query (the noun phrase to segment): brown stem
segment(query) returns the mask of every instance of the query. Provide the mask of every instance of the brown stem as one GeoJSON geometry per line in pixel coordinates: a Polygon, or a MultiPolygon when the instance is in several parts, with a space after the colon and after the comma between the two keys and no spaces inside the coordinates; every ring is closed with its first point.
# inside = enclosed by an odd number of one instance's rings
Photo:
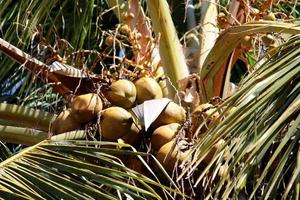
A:
{"type": "Polygon", "coordinates": [[[1,51],[15,61],[24,66],[33,73],[43,80],[49,83],[52,83],[52,86],[56,92],[57,92],[67,99],[72,92],[69,88],[65,87],[61,82],[54,74],[49,72],[50,71],[48,66],[44,63],[34,58],[6,41],[1,38],[0,39],[0,51],[1,51]]]}

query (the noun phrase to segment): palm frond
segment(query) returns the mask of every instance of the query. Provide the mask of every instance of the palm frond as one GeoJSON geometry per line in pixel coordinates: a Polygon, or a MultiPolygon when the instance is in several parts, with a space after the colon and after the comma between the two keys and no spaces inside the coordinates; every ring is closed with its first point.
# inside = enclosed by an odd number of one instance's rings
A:
{"type": "Polygon", "coordinates": [[[22,127],[28,127],[45,131],[48,131],[50,123],[55,117],[55,115],[45,112],[41,110],[29,108],[30,107],[21,106],[10,104],[0,103],[0,120],[3,124],[3,121],[10,125],[16,125],[22,127]]]}
{"type": "Polygon", "coordinates": [[[224,118],[224,113],[228,112],[234,105],[237,109],[233,112],[220,123],[215,123],[213,127],[206,132],[204,137],[193,147],[194,156],[194,160],[184,171],[180,178],[184,175],[199,174],[195,182],[195,186],[200,187],[206,192],[203,196],[207,198],[222,198],[226,199],[246,195],[248,200],[258,197],[276,199],[285,196],[299,196],[298,184],[297,179],[300,173],[298,165],[300,110],[300,47],[299,37],[295,37],[282,46],[280,51],[262,65],[257,67],[253,73],[246,77],[241,84],[241,88],[236,94],[226,101],[219,109],[223,113],[220,118],[224,118]],[[225,139],[225,143],[221,150],[216,153],[210,164],[203,168],[200,164],[212,146],[221,139],[225,139]]]}
{"type": "Polygon", "coordinates": [[[49,133],[48,132],[40,131],[34,129],[26,128],[11,126],[6,126],[0,125],[0,141],[2,141],[17,144],[23,144],[28,146],[36,144],[48,138],[49,137],[49,133]]]}
{"type": "Polygon", "coordinates": [[[293,24],[283,23],[268,21],[259,21],[257,22],[246,23],[240,26],[235,26],[227,29],[220,35],[215,44],[208,55],[201,69],[200,76],[203,81],[205,85],[205,93],[207,101],[214,96],[220,96],[220,91],[214,92],[214,89],[218,88],[221,89],[220,85],[224,84],[222,80],[214,81],[215,76],[222,66],[222,65],[237,46],[246,35],[252,35],[256,33],[264,33],[273,32],[293,34],[300,34],[300,28],[293,24]]]}
{"type": "Polygon", "coordinates": [[[124,156],[135,156],[143,160],[141,156],[149,156],[149,154],[123,150],[107,148],[107,145],[116,145],[115,143],[105,142],[73,141],[44,141],[36,145],[28,148],[0,164],[0,192],[1,196],[5,198],[42,199],[55,199],[59,198],[68,199],[122,199],[126,198],[133,199],[162,199],[161,195],[166,199],[171,199],[174,194],[181,195],[174,184],[172,187],[166,186],[126,167],[116,155],[121,154],[124,156]],[[157,193],[159,189],[161,194],[157,193]]]}
{"type": "Polygon", "coordinates": [[[0,160],[1,162],[7,159],[12,156],[12,153],[9,149],[4,143],[0,141],[0,160]]]}

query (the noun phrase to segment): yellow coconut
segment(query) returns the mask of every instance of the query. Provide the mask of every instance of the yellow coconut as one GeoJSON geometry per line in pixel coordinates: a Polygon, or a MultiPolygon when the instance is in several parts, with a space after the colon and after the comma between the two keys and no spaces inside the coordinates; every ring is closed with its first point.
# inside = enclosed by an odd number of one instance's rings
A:
{"type": "Polygon", "coordinates": [[[272,12],[270,12],[264,16],[263,17],[264,20],[275,21],[276,19],[276,17],[274,13],[272,12]]]}
{"type": "MultiPolygon", "coordinates": [[[[202,104],[195,108],[191,115],[192,128],[192,132],[195,132],[204,121],[206,121],[206,124],[204,125],[209,125],[213,123],[219,116],[219,114],[216,110],[213,105],[209,103],[204,103],[206,104],[202,104]]],[[[205,132],[207,128],[206,126],[203,126],[200,130],[201,133],[205,132]]]]}
{"type": "Polygon", "coordinates": [[[131,108],[133,105],[136,99],[136,90],[135,86],[131,81],[124,79],[123,79],[112,83],[110,89],[107,93],[107,97],[110,102],[114,105],[119,106],[125,108],[131,108]]]}
{"type": "Polygon", "coordinates": [[[97,115],[102,109],[102,103],[101,99],[97,94],[93,93],[89,93],[87,94],[76,96],[72,99],[71,104],[71,111],[77,121],[81,123],[85,123],[90,121],[97,116],[97,115]]]}
{"type": "Polygon", "coordinates": [[[248,36],[246,36],[242,38],[241,43],[241,47],[245,49],[249,49],[252,48],[253,44],[253,40],[252,37],[248,36]]]}
{"type": "Polygon", "coordinates": [[[181,125],[177,123],[172,123],[170,124],[164,125],[157,128],[153,133],[151,139],[151,146],[154,150],[158,150],[165,144],[171,141],[176,135],[181,125]]]}
{"type": "Polygon", "coordinates": [[[120,33],[126,35],[126,36],[130,36],[131,32],[131,31],[130,27],[126,24],[124,24],[120,26],[119,31],[120,33]]]}
{"type": "Polygon", "coordinates": [[[261,38],[263,43],[268,46],[273,45],[275,42],[276,41],[274,36],[270,34],[266,34],[268,35],[265,35],[261,38]]]}
{"type": "Polygon", "coordinates": [[[205,104],[202,104],[198,106],[193,110],[193,114],[201,112],[205,112],[205,111],[210,109],[214,107],[212,104],[208,103],[203,103],[205,104]]]}
{"type": "Polygon", "coordinates": [[[184,108],[173,102],[170,102],[158,117],[155,121],[154,121],[152,126],[156,128],[157,127],[168,124],[173,123],[177,123],[182,124],[186,119],[186,112],[184,108]]]}
{"type": "Polygon", "coordinates": [[[204,159],[204,162],[207,164],[209,164],[212,160],[216,152],[217,152],[223,148],[225,141],[222,139],[220,139],[217,143],[213,145],[213,146],[208,153],[204,159]]]}
{"type": "Polygon", "coordinates": [[[169,174],[172,174],[174,168],[176,164],[179,165],[186,159],[189,152],[185,141],[179,141],[176,145],[176,141],[174,138],[173,140],[167,143],[160,148],[156,156],[157,160],[159,161],[169,174]]]}
{"type": "Polygon", "coordinates": [[[120,107],[110,107],[102,111],[101,115],[100,126],[102,136],[106,139],[110,141],[115,141],[120,138],[121,138],[127,134],[131,129],[131,128],[133,121],[131,114],[126,110],[120,107]]]}
{"type": "Polygon", "coordinates": [[[141,127],[135,123],[132,123],[131,127],[130,128],[130,129],[126,135],[121,138],[125,141],[124,142],[134,146],[137,145],[138,145],[142,138],[141,129],[141,127]]]}
{"type": "Polygon", "coordinates": [[[113,46],[114,41],[114,37],[112,36],[108,36],[107,38],[106,36],[105,43],[106,45],[110,47],[113,46]]]}
{"type": "Polygon", "coordinates": [[[76,130],[81,128],[81,127],[80,123],[75,120],[73,115],[71,114],[71,110],[69,109],[62,111],[52,123],[51,126],[51,132],[55,135],[57,134],[66,132],[76,130]]]}
{"type": "Polygon", "coordinates": [[[225,29],[228,25],[229,24],[226,14],[222,12],[220,12],[217,17],[217,22],[218,28],[223,29],[225,29]]]}
{"type": "Polygon", "coordinates": [[[138,104],[140,104],[147,100],[156,99],[162,98],[163,96],[162,90],[158,83],[152,78],[148,77],[144,77],[139,79],[135,82],[135,84],[137,92],[137,100],[138,104]]]}

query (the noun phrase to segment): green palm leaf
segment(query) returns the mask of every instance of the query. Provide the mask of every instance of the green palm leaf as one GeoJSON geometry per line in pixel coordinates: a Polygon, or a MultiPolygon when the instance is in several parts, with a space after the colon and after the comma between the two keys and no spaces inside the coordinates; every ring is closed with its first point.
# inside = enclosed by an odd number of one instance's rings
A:
{"type": "MultiPolygon", "coordinates": [[[[195,187],[201,187],[206,193],[203,195],[207,198],[211,197],[216,198],[236,198],[241,195],[246,195],[248,199],[260,197],[264,199],[275,199],[284,197],[299,196],[299,155],[300,93],[300,44],[299,37],[295,37],[283,46],[278,53],[261,65],[258,64],[255,71],[247,76],[241,84],[240,89],[236,94],[226,101],[219,109],[226,113],[232,106],[236,106],[236,110],[227,117],[220,124],[215,123],[213,127],[207,132],[203,139],[199,140],[193,148],[194,159],[184,171],[180,178],[187,174],[199,173],[200,168],[200,175],[196,176],[195,187]],[[210,164],[203,168],[201,168],[200,164],[214,143],[221,139],[225,139],[225,144],[220,151],[216,153],[210,164]],[[225,166],[225,173],[220,171],[221,166],[225,166]],[[227,154],[230,149],[230,155],[227,154]]],[[[220,117],[223,118],[224,114],[220,117]]]]}
{"type": "Polygon", "coordinates": [[[12,154],[8,147],[2,142],[0,140],[0,161],[3,161],[7,159],[12,156],[12,154]]]}
{"type": "Polygon", "coordinates": [[[119,154],[130,156],[136,156],[143,160],[141,156],[150,156],[146,153],[141,153],[117,149],[111,149],[103,147],[99,148],[102,145],[114,145],[114,143],[104,142],[74,141],[44,141],[36,145],[28,148],[5,161],[0,164],[0,195],[5,198],[36,199],[120,199],[128,198],[137,199],[162,199],[162,193],[166,199],[171,198],[175,194],[180,194],[173,184],[173,189],[166,186],[126,167],[116,155],[119,154]],[[160,190],[160,194],[156,193],[160,190]]]}
{"type": "MultiPolygon", "coordinates": [[[[27,53],[42,60],[47,58],[43,55],[42,48],[38,47],[41,37],[47,38],[47,42],[53,46],[58,39],[66,39],[70,44],[69,51],[76,51],[83,48],[90,49],[94,49],[98,48],[103,34],[100,28],[101,21],[98,17],[107,7],[106,2],[101,0],[76,2],[67,0],[59,1],[52,0],[45,2],[34,2],[30,0],[20,1],[0,0],[1,8],[0,7],[1,30],[0,37],[3,38],[11,44],[17,46],[22,50],[27,53]]],[[[30,106],[36,108],[42,108],[49,111],[57,110],[57,102],[62,103],[62,98],[52,91],[51,87],[47,84],[43,83],[39,80],[32,81],[32,74],[16,63],[9,58],[1,54],[0,59],[3,66],[0,70],[0,88],[1,92],[0,101],[6,101],[10,103],[16,103],[30,106]],[[11,88],[20,83],[23,84],[15,91],[11,88]],[[35,101],[41,101],[38,103],[35,101]]]]}

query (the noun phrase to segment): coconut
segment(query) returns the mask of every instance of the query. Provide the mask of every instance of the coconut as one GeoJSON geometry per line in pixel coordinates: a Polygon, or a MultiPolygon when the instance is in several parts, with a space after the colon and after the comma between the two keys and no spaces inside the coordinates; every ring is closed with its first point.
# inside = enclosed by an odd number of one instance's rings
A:
{"type": "Polygon", "coordinates": [[[234,106],[232,107],[231,107],[226,111],[224,115],[227,117],[228,116],[232,113],[236,111],[237,109],[238,108],[234,106]]]}
{"type": "Polygon", "coordinates": [[[145,175],[147,174],[147,170],[144,164],[135,156],[126,156],[125,160],[126,166],[127,167],[135,171],[145,175]]]}
{"type": "Polygon", "coordinates": [[[124,24],[120,26],[119,31],[120,33],[126,35],[126,36],[130,36],[131,32],[131,31],[130,27],[126,24],[124,24]]]}
{"type": "Polygon", "coordinates": [[[81,123],[85,123],[90,121],[97,116],[97,115],[102,109],[102,102],[100,98],[97,94],[93,93],[89,93],[87,94],[76,96],[72,99],[71,104],[71,111],[77,121],[81,123]]]}
{"type": "Polygon", "coordinates": [[[159,150],[156,156],[157,160],[159,161],[169,174],[172,174],[174,168],[177,162],[177,166],[179,165],[186,159],[189,152],[188,150],[186,141],[182,140],[175,144],[176,140],[174,138],[173,140],[163,145],[159,150]]]}
{"type": "Polygon", "coordinates": [[[113,46],[114,40],[115,40],[113,36],[108,36],[105,40],[105,44],[110,47],[113,46]]]}
{"type": "Polygon", "coordinates": [[[245,49],[249,49],[252,48],[253,44],[253,42],[252,37],[248,36],[247,36],[243,37],[243,38],[241,42],[241,47],[245,49]]]}
{"type": "Polygon", "coordinates": [[[276,17],[274,13],[273,12],[269,12],[267,15],[263,16],[264,21],[265,20],[274,21],[276,20],[276,17]]]}
{"type": "Polygon", "coordinates": [[[141,131],[141,127],[135,123],[132,123],[131,127],[130,128],[130,129],[126,135],[121,138],[126,142],[124,143],[127,143],[134,146],[138,144],[139,144],[140,141],[142,137],[141,131]]]}
{"type": "Polygon", "coordinates": [[[268,46],[273,45],[275,43],[275,39],[274,36],[270,35],[272,34],[268,34],[266,35],[265,35],[261,38],[263,43],[268,46]]]}
{"type": "Polygon", "coordinates": [[[50,128],[52,133],[55,135],[57,134],[66,132],[76,130],[81,128],[81,126],[79,122],[77,122],[72,114],[70,109],[68,109],[63,111],[62,111],[52,123],[50,128]]]}
{"type": "Polygon", "coordinates": [[[159,126],[168,124],[173,123],[177,123],[182,124],[186,119],[186,112],[184,108],[173,102],[170,102],[161,113],[158,117],[153,123],[153,127],[159,127],[159,126]]]}
{"type": "Polygon", "coordinates": [[[140,124],[139,125],[139,121],[136,117],[133,111],[132,110],[128,110],[129,113],[131,114],[133,122],[128,133],[122,137],[122,138],[124,142],[129,144],[135,146],[139,145],[142,138],[142,128],[140,124]]]}
{"type": "Polygon", "coordinates": [[[115,141],[120,138],[121,138],[127,134],[131,129],[131,128],[133,121],[131,114],[126,110],[120,107],[110,107],[102,111],[101,115],[100,126],[102,136],[106,139],[110,141],[115,141]]]}
{"type": "Polygon", "coordinates": [[[228,25],[229,24],[228,21],[226,14],[222,12],[220,12],[217,17],[217,22],[218,28],[223,29],[225,29],[228,25]]]}
{"type": "MultiPolygon", "coordinates": [[[[202,104],[195,108],[191,115],[192,128],[192,132],[195,132],[204,121],[206,120],[206,125],[211,125],[219,116],[219,114],[216,110],[213,105],[209,103],[204,103],[206,104],[202,104]]],[[[205,132],[207,128],[206,126],[203,126],[200,130],[201,133],[205,132]]]]}
{"type": "Polygon", "coordinates": [[[193,114],[200,112],[205,112],[205,111],[210,109],[214,107],[212,104],[208,103],[203,103],[205,104],[202,104],[198,106],[194,109],[193,114]]]}
{"type": "Polygon", "coordinates": [[[164,125],[157,128],[153,133],[151,139],[151,146],[154,150],[158,150],[165,144],[171,141],[176,135],[181,125],[177,123],[172,123],[170,124],[164,125]]]}
{"type": "Polygon", "coordinates": [[[207,164],[209,164],[212,160],[216,152],[217,152],[223,148],[225,141],[222,139],[220,139],[217,143],[213,145],[213,146],[208,153],[204,159],[204,162],[207,164]]]}
{"type": "Polygon", "coordinates": [[[107,97],[110,102],[114,105],[119,106],[124,108],[128,108],[132,107],[136,99],[136,90],[135,86],[131,81],[124,79],[123,79],[112,83],[110,89],[107,93],[107,97]]]}
{"type": "Polygon", "coordinates": [[[163,96],[162,90],[158,83],[152,78],[148,77],[144,77],[139,79],[135,82],[135,84],[137,92],[137,100],[138,104],[140,104],[147,100],[156,99],[162,98],[163,96]]]}

